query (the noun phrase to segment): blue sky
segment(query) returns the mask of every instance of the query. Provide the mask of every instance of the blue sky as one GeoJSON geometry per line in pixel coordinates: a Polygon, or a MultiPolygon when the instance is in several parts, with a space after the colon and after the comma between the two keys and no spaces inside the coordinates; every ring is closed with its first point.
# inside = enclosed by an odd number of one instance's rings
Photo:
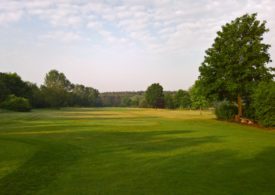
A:
{"type": "MultiPolygon", "coordinates": [[[[0,72],[17,72],[25,80],[42,84],[45,74],[51,69],[56,69],[63,72],[71,82],[83,84],[94,87],[102,91],[145,90],[148,85],[154,82],[159,82],[167,90],[188,89],[194,82],[199,74],[198,68],[203,59],[205,50],[211,46],[218,30],[224,24],[243,14],[257,12],[259,20],[266,20],[270,31],[265,37],[265,42],[275,47],[275,3],[271,0],[225,0],[221,1],[207,0],[132,0],[126,1],[114,0],[96,1],[86,0],[64,0],[56,1],[52,0],[24,1],[0,0],[0,72]]],[[[272,46],[270,51],[272,59],[275,60],[275,50],[272,46]]],[[[275,66],[273,61],[269,66],[275,66]]]]}

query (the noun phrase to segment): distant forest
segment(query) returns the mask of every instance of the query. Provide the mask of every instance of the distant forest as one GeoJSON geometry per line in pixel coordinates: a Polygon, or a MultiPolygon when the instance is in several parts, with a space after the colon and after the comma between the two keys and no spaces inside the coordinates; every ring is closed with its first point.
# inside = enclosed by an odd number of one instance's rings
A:
{"type": "MultiPolygon", "coordinates": [[[[0,85],[1,91],[0,96],[1,108],[8,108],[11,104],[15,104],[14,101],[18,101],[27,105],[28,109],[35,108],[48,108],[71,107],[145,107],[155,107],[154,105],[148,103],[145,95],[146,91],[105,92],[101,93],[96,89],[92,87],[88,87],[80,84],[76,84],[72,83],[66,78],[65,74],[55,70],[51,70],[46,75],[44,79],[44,83],[40,86],[34,83],[27,81],[23,81],[19,75],[15,73],[0,73],[0,85]]],[[[156,97],[158,106],[156,107],[174,109],[179,108],[186,108],[184,109],[196,108],[196,104],[192,103],[189,91],[180,90],[176,91],[163,91],[162,87],[158,83],[157,87],[160,87],[160,98],[156,97]]]]}

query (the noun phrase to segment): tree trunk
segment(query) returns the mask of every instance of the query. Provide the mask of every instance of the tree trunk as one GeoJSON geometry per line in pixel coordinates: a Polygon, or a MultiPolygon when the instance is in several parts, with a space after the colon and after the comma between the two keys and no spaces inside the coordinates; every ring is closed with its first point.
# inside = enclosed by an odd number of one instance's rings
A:
{"type": "Polygon", "coordinates": [[[242,117],[242,99],[239,93],[237,98],[238,108],[238,117],[242,117]]]}

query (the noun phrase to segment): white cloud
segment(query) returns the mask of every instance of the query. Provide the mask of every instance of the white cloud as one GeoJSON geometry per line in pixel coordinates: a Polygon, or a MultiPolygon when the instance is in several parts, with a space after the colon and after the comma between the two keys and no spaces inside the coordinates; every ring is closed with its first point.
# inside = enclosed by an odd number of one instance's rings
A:
{"type": "Polygon", "coordinates": [[[259,20],[267,20],[267,25],[270,30],[265,36],[265,41],[273,46],[270,50],[271,57],[275,60],[275,4],[273,0],[183,0],[111,0],[105,1],[97,0],[0,0],[0,58],[1,64],[7,64],[6,71],[15,71],[25,76],[28,81],[33,79],[41,83],[37,76],[41,79],[43,74],[51,68],[57,68],[82,82],[104,90],[132,90],[143,89],[151,82],[160,82],[167,89],[187,88],[192,85],[198,74],[198,67],[203,59],[204,52],[212,43],[218,30],[226,23],[246,13],[257,12],[259,20]],[[34,75],[29,74],[30,69],[37,71],[34,75]],[[74,74],[81,67],[82,72],[78,74],[74,74]],[[37,64],[41,64],[37,70],[37,64]]]}
{"type": "MultiPolygon", "coordinates": [[[[61,0],[57,2],[53,0],[37,0],[23,1],[1,0],[0,9],[0,24],[7,24],[20,21],[24,16],[35,17],[53,26],[45,36],[59,37],[61,33],[51,34],[56,31],[58,32],[63,31],[65,34],[61,40],[81,40],[74,31],[96,31],[106,41],[117,44],[133,43],[128,45],[142,45],[143,49],[148,50],[158,48],[166,52],[170,48],[182,50],[184,46],[188,49],[200,50],[210,45],[214,38],[216,31],[220,29],[220,26],[236,17],[246,13],[259,12],[259,19],[264,19],[268,21],[268,27],[272,29],[267,37],[267,41],[274,45],[274,41],[275,21],[275,16],[273,12],[275,9],[275,3],[271,0],[264,0],[260,2],[256,0],[236,1],[227,0],[221,1],[199,0],[200,1],[184,0],[150,0],[112,1],[108,3],[98,0],[91,1],[87,0],[72,1],[68,0],[61,0]]],[[[85,36],[89,36],[88,32],[85,36]]]]}
{"type": "Polygon", "coordinates": [[[5,24],[18,21],[21,17],[23,13],[22,9],[21,8],[19,3],[12,1],[2,1],[4,2],[0,2],[0,25],[3,24],[1,25],[5,24]]]}
{"type": "Polygon", "coordinates": [[[79,41],[84,39],[77,33],[73,32],[57,31],[53,31],[55,32],[50,32],[46,34],[41,36],[40,38],[43,40],[51,40],[58,41],[66,43],[69,43],[79,41]]]}
{"type": "Polygon", "coordinates": [[[0,24],[6,24],[12,22],[18,21],[21,17],[22,13],[21,11],[14,12],[16,11],[6,11],[8,12],[4,12],[0,13],[0,24]]]}

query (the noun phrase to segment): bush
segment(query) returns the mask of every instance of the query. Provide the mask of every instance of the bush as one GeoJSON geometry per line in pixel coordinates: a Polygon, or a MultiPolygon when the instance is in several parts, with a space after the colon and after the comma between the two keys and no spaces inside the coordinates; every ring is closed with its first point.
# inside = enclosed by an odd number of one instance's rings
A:
{"type": "Polygon", "coordinates": [[[237,106],[236,106],[231,103],[227,101],[225,101],[221,102],[217,103],[217,104],[215,108],[215,115],[216,115],[218,119],[227,120],[233,119],[234,117],[238,112],[237,106]]]}
{"type": "Polygon", "coordinates": [[[22,97],[18,97],[13,95],[10,95],[1,105],[2,108],[9,110],[24,112],[27,112],[31,110],[31,107],[28,99],[22,97]]]}
{"type": "Polygon", "coordinates": [[[248,104],[245,104],[243,108],[243,116],[246,118],[248,118],[252,120],[256,121],[255,110],[254,105],[253,107],[252,103],[248,104]]]}
{"type": "Polygon", "coordinates": [[[258,123],[264,126],[269,127],[274,127],[275,125],[275,81],[270,81],[272,82],[263,82],[259,84],[255,91],[253,95],[253,106],[255,109],[256,121],[257,119],[258,123]]]}

